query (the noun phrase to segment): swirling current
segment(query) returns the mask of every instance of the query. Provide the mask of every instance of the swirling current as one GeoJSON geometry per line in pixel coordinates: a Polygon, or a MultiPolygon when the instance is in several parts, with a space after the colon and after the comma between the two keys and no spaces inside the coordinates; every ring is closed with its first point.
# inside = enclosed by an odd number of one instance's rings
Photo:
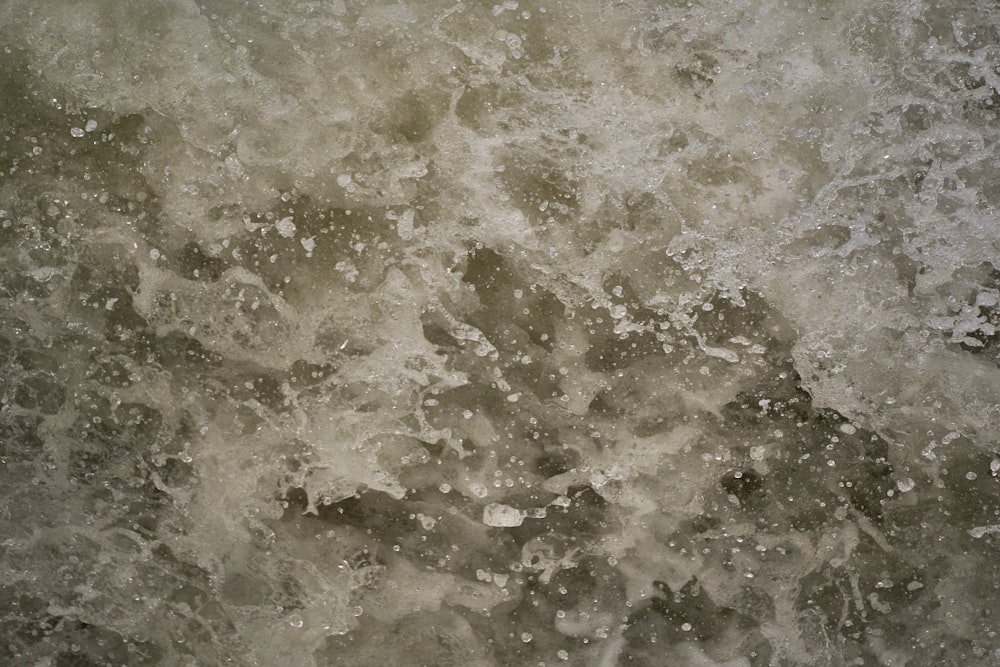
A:
{"type": "Polygon", "coordinates": [[[2,0],[0,29],[0,664],[39,667],[158,666],[694,667],[1000,665],[1000,7],[991,0],[147,0],[2,0]]]}

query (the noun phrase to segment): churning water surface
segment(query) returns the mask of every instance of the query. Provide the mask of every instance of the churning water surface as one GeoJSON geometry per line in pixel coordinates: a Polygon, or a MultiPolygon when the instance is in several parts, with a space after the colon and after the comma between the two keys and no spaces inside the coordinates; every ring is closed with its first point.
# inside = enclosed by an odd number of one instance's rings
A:
{"type": "Polygon", "coordinates": [[[1,0],[0,26],[0,664],[38,667],[175,666],[342,667],[988,665],[1000,662],[1000,28],[1000,7],[992,0],[502,0],[314,0],[1,0]]]}

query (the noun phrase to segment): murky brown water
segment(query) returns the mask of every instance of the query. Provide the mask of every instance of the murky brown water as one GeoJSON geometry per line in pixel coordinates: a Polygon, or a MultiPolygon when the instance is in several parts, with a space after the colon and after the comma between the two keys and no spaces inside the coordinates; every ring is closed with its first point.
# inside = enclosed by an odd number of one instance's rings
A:
{"type": "Polygon", "coordinates": [[[1000,11],[994,2],[537,1],[471,2],[5,0],[0,18],[0,664],[63,667],[108,665],[407,666],[995,665],[1000,659],[1000,444],[1000,185],[1000,11]]]}

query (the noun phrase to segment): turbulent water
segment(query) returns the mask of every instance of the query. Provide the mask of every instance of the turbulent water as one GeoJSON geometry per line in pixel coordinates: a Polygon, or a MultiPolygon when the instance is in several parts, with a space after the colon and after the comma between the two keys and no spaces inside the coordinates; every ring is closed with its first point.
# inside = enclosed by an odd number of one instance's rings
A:
{"type": "Polygon", "coordinates": [[[1000,74],[1000,7],[992,0],[717,0],[287,1],[273,0],[0,0],[0,664],[40,667],[145,666],[613,666],[986,665],[1000,664],[1000,74]]]}

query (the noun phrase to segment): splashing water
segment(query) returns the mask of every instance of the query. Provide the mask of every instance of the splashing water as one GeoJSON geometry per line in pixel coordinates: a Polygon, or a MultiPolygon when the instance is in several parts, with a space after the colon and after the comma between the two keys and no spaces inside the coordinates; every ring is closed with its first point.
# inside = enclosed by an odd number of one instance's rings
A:
{"type": "Polygon", "coordinates": [[[991,2],[822,3],[601,1],[408,2],[9,2],[0,7],[0,116],[0,477],[2,663],[33,665],[756,665],[991,664],[998,659],[1000,369],[1000,186],[1000,10],[991,2]]]}

